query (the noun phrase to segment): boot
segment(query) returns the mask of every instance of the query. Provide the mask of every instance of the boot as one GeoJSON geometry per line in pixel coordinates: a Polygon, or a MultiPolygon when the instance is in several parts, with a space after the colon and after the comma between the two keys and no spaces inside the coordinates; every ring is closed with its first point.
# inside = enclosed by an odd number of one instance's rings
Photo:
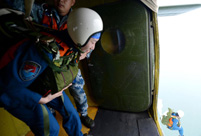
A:
{"type": "Polygon", "coordinates": [[[86,116],[82,116],[80,117],[81,121],[86,127],[91,128],[95,126],[95,124],[94,120],[92,120],[87,114],[86,116]]]}

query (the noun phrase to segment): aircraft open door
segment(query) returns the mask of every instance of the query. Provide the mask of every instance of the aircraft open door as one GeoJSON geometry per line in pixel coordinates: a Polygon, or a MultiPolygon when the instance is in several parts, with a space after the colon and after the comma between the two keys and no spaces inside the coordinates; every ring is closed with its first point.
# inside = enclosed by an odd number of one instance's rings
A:
{"type": "Polygon", "coordinates": [[[102,34],[101,41],[97,43],[96,48],[92,53],[88,63],[90,77],[90,81],[94,97],[101,107],[109,109],[116,110],[135,112],[139,112],[144,111],[148,109],[152,102],[152,98],[151,96],[153,80],[154,74],[153,76],[154,63],[153,59],[154,54],[153,47],[153,36],[151,15],[151,11],[144,5],[139,1],[122,1],[100,6],[94,8],[100,15],[102,17],[104,24],[104,30],[102,34]]]}

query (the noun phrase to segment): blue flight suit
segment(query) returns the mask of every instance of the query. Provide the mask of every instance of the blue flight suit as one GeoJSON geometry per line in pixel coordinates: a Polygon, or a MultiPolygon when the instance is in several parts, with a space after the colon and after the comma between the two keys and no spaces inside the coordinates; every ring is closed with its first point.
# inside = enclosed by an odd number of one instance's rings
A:
{"type": "MultiPolygon", "coordinates": [[[[33,133],[37,136],[58,136],[59,132],[59,126],[56,120],[47,107],[47,106],[51,107],[55,109],[62,115],[63,119],[63,126],[69,136],[82,136],[81,127],[82,127],[80,119],[78,114],[76,110],[73,106],[67,95],[63,91],[64,102],[62,102],[61,97],[55,99],[46,104],[40,104],[38,103],[42,96],[39,94],[28,89],[27,87],[45,70],[48,65],[46,62],[38,52],[34,43],[29,40],[23,43],[15,52],[13,60],[9,62],[6,66],[0,69],[0,103],[2,103],[4,108],[10,113],[14,116],[23,121],[29,126],[33,133]],[[65,108],[68,112],[66,114],[65,108]]],[[[45,51],[44,51],[51,61],[53,59],[53,55],[45,51]]]]}
{"type": "MultiPolygon", "coordinates": [[[[88,113],[87,111],[88,107],[87,98],[85,92],[83,88],[84,88],[84,80],[80,71],[79,69],[77,76],[73,82],[71,87],[69,87],[70,94],[72,95],[76,104],[77,110],[82,116],[86,116],[88,113]]],[[[33,5],[31,14],[35,22],[37,22],[40,24],[42,24],[42,20],[44,11],[44,9],[42,5],[34,4],[33,5]]],[[[17,10],[23,11],[24,13],[24,0],[6,0],[9,5],[13,8],[17,10]]],[[[68,17],[68,15],[64,16],[61,20],[60,18],[56,10],[57,9],[51,8],[51,14],[53,14],[57,22],[58,26],[62,26],[63,23],[66,23],[66,21],[68,17]]],[[[88,56],[89,58],[89,55],[88,56]]]]}
{"type": "Polygon", "coordinates": [[[168,126],[169,129],[174,130],[178,130],[180,135],[181,136],[183,136],[183,127],[180,127],[178,126],[179,120],[175,118],[172,118],[173,123],[172,127],[168,126]]]}

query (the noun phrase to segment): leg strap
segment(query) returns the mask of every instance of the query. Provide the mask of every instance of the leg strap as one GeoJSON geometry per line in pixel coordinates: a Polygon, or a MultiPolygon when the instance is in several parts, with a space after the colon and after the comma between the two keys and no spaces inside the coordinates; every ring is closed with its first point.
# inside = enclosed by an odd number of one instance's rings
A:
{"type": "Polygon", "coordinates": [[[49,127],[50,129],[49,122],[49,115],[47,110],[44,105],[40,104],[42,109],[43,114],[44,126],[44,136],[49,136],[50,134],[49,127]]]}

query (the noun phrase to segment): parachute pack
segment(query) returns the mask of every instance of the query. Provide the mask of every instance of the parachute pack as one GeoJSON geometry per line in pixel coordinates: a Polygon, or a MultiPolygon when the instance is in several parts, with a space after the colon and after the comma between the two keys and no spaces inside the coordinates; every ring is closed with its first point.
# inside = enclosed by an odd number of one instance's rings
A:
{"type": "Polygon", "coordinates": [[[16,49],[22,44],[23,39],[27,38],[34,42],[35,42],[38,51],[43,57],[49,65],[49,66],[29,87],[30,89],[39,93],[42,95],[46,95],[51,92],[51,93],[55,93],[61,90],[65,87],[69,85],[75,78],[77,74],[78,70],[78,64],[80,52],[80,49],[75,48],[72,41],[69,37],[66,37],[67,41],[66,45],[69,47],[68,54],[65,56],[59,57],[59,46],[56,41],[57,35],[61,32],[42,26],[24,18],[24,13],[22,12],[6,8],[2,8],[4,9],[0,9],[0,38],[1,42],[0,51],[1,56],[0,57],[0,69],[6,66],[13,59],[7,59],[7,54],[13,54],[12,58],[16,49]],[[53,62],[44,54],[43,50],[53,54],[54,60],[53,62]],[[59,82],[63,80],[65,82],[59,82]]]}
{"type": "Polygon", "coordinates": [[[171,117],[171,115],[173,111],[171,108],[168,108],[168,111],[166,115],[162,115],[162,116],[161,120],[162,124],[167,126],[169,124],[169,120],[171,117]]]}

